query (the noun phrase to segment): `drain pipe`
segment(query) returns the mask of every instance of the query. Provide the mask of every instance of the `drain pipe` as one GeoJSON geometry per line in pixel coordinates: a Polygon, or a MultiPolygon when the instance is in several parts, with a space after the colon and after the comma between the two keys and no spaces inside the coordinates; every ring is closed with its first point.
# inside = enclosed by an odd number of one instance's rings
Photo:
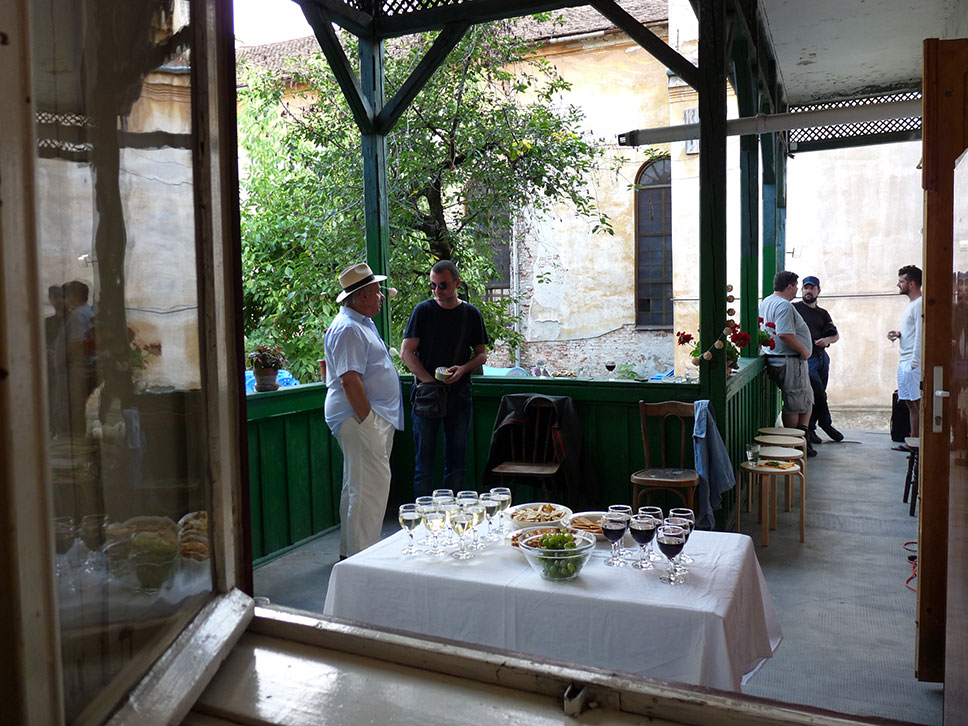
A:
{"type": "MultiPolygon", "coordinates": [[[[905,101],[838,108],[774,114],[759,114],[755,116],[726,120],[726,136],[735,136],[761,134],[794,129],[818,127],[892,119],[921,117],[922,111],[922,101],[918,99],[905,101]]],[[[634,130],[618,135],[619,146],[639,146],[699,139],[699,123],[634,130]]]]}
{"type": "Polygon", "coordinates": [[[514,311],[514,329],[518,336],[518,341],[515,346],[514,355],[514,364],[520,366],[521,364],[521,354],[520,335],[521,331],[520,316],[520,304],[519,300],[520,288],[520,277],[518,263],[518,236],[516,233],[516,224],[512,221],[510,232],[511,258],[512,291],[514,311]]]}

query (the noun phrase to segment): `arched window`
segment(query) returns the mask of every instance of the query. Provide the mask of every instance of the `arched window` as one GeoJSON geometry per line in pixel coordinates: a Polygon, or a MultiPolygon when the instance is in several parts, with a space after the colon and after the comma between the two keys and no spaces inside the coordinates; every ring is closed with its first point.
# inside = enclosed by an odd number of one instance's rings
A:
{"type": "Polygon", "coordinates": [[[671,163],[667,157],[644,165],[636,180],[636,326],[671,327],[673,323],[672,294],[672,244],[671,163]]]}

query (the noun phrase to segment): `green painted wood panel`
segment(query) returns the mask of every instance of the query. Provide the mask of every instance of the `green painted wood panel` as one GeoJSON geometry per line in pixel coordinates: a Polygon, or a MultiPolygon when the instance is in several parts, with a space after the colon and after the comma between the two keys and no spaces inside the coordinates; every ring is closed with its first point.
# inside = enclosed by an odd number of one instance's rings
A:
{"type": "Polygon", "coordinates": [[[305,539],[313,534],[310,454],[309,417],[306,412],[285,418],[285,453],[288,500],[288,539],[289,543],[305,539]]]}
{"type": "Polygon", "coordinates": [[[292,541],[289,536],[289,495],[286,475],[285,446],[285,417],[277,417],[262,422],[259,428],[259,440],[260,466],[263,486],[261,492],[264,551],[270,553],[289,545],[292,541]]]}
{"type": "Polygon", "coordinates": [[[261,461],[258,427],[250,424],[247,431],[248,443],[249,475],[250,517],[250,531],[253,560],[263,557],[265,553],[263,525],[261,461]]]}

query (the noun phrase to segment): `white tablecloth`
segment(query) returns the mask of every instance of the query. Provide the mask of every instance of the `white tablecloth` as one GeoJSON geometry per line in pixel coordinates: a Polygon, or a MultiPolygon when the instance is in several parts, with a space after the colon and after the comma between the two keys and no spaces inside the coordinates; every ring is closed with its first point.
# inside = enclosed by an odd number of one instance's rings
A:
{"type": "Polygon", "coordinates": [[[602,542],[577,579],[567,583],[543,581],[521,555],[503,544],[493,545],[469,561],[421,556],[409,559],[399,556],[406,536],[402,531],[333,567],[323,613],[374,625],[620,671],[736,691],[777,648],[783,634],[750,540],[746,535],[696,531],[684,551],[695,559],[684,585],[668,586],[658,581],[666,562],[651,571],[606,567],[607,546],[602,542]]]}

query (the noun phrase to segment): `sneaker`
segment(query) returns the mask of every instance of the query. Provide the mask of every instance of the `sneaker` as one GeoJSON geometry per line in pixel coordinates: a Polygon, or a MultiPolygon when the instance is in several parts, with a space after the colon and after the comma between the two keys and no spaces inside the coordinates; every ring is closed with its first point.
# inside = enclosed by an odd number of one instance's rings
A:
{"type": "MultiPolygon", "coordinates": [[[[827,425],[825,426],[821,425],[821,429],[829,436],[832,441],[837,442],[842,442],[845,436],[831,425],[827,425]]],[[[818,443],[817,441],[812,443],[818,443]]]]}
{"type": "Polygon", "coordinates": [[[822,440],[816,433],[815,429],[812,428],[807,430],[806,437],[809,443],[814,444],[821,444],[822,440]]]}

